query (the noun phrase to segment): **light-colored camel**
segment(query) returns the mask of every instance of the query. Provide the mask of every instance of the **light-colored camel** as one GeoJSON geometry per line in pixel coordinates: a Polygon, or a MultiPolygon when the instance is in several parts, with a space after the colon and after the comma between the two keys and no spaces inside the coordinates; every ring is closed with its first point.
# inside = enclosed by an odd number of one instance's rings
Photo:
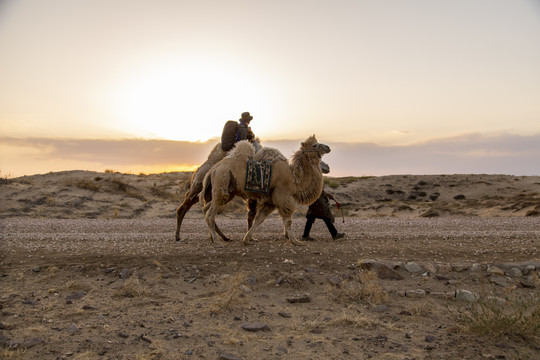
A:
{"type": "MultiPolygon", "coordinates": [[[[176,208],[177,221],[175,237],[176,241],[180,241],[180,231],[183,220],[186,214],[191,208],[195,204],[199,201],[199,195],[202,189],[203,180],[205,176],[211,168],[225,157],[229,153],[221,149],[221,143],[217,143],[211,151],[207,159],[193,174],[190,180],[190,186],[184,196],[184,201],[176,208]]],[[[248,211],[248,228],[250,227],[255,215],[255,202],[247,203],[248,211]]],[[[216,226],[216,230],[220,237],[225,241],[230,241],[220,230],[216,226]]],[[[255,148],[260,148],[260,143],[258,139],[255,142],[255,148]]]]}
{"type": "Polygon", "coordinates": [[[297,203],[308,205],[314,202],[321,194],[323,187],[323,177],[320,164],[322,155],[330,152],[330,147],[324,144],[319,144],[314,135],[301,143],[300,149],[296,151],[289,163],[279,150],[268,147],[264,147],[255,154],[252,145],[246,142],[238,142],[235,147],[227,156],[210,170],[205,177],[200,197],[204,204],[203,210],[213,243],[217,241],[215,219],[219,209],[237,195],[247,200],[256,200],[256,213],[252,224],[243,238],[243,243],[247,244],[251,241],[253,233],[272,211],[277,208],[283,222],[285,236],[294,245],[303,244],[296,240],[291,231],[292,219],[297,203]],[[272,175],[269,192],[267,194],[247,191],[243,188],[246,181],[246,163],[248,158],[252,158],[257,161],[269,161],[272,166],[272,175]]]}

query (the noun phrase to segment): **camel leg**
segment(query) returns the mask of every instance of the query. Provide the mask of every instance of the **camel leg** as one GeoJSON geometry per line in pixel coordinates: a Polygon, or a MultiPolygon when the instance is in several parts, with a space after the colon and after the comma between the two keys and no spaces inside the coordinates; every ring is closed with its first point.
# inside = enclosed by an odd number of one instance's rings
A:
{"type": "Polygon", "coordinates": [[[257,201],[255,200],[247,200],[248,215],[247,219],[248,223],[248,231],[251,226],[252,226],[254,219],[256,215],[257,209],[257,201]]]}
{"type": "Polygon", "coordinates": [[[256,229],[276,207],[272,204],[266,203],[265,204],[258,206],[257,212],[254,219],[253,218],[253,223],[244,237],[243,240],[244,245],[248,245],[252,238],[252,234],[256,229]]]}
{"type": "Polygon", "coordinates": [[[294,198],[291,196],[280,197],[280,203],[277,207],[279,213],[282,218],[284,229],[284,234],[286,238],[290,241],[292,245],[305,245],[296,239],[291,230],[292,224],[292,216],[295,210],[296,204],[294,198]]]}
{"type": "Polygon", "coordinates": [[[184,199],[182,203],[176,210],[177,217],[177,221],[175,237],[176,241],[180,241],[180,232],[181,226],[183,219],[192,206],[197,203],[199,199],[198,195],[202,189],[202,185],[194,185],[185,193],[184,199]]]}
{"type": "Polygon", "coordinates": [[[218,243],[225,244],[222,240],[218,238],[216,233],[216,229],[218,229],[215,219],[217,215],[218,211],[218,205],[213,201],[207,205],[203,211],[205,214],[205,220],[209,229],[211,241],[214,243],[218,243]]]}
{"type": "MultiPolygon", "coordinates": [[[[257,202],[256,200],[248,199],[246,202],[248,212],[247,219],[247,232],[252,227],[257,211],[257,202]]],[[[256,238],[252,236],[251,241],[255,242],[259,241],[256,238]]]]}
{"type": "MultiPolygon", "coordinates": [[[[204,195],[204,201],[205,205],[203,207],[203,215],[205,215],[208,208],[209,208],[212,201],[212,193],[211,191],[207,191],[204,195]]],[[[230,242],[231,240],[222,232],[214,221],[213,229],[217,232],[217,234],[224,240],[222,241],[230,242]]]]}

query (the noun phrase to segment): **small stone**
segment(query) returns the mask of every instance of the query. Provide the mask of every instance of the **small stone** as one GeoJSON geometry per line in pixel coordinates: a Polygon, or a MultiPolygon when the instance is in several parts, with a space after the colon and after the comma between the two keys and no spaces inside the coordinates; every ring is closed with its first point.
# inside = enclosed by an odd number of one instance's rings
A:
{"type": "Polygon", "coordinates": [[[403,280],[404,278],[398,273],[387,266],[386,265],[382,265],[378,267],[377,267],[375,271],[376,271],[378,278],[382,279],[383,280],[403,280]]]}
{"type": "Polygon", "coordinates": [[[494,276],[489,280],[493,283],[499,286],[503,287],[507,287],[509,283],[507,279],[501,276],[494,276]]]}
{"type": "Polygon", "coordinates": [[[126,332],[122,331],[120,331],[116,334],[120,337],[124,338],[128,338],[129,336],[126,332]]]}
{"type": "Polygon", "coordinates": [[[525,271],[526,269],[528,273],[529,272],[536,270],[537,267],[536,266],[532,264],[528,264],[527,266],[526,264],[525,271]]]}
{"type": "Polygon", "coordinates": [[[256,276],[254,275],[250,275],[252,276],[249,276],[246,280],[247,285],[252,286],[256,285],[256,276]]]}
{"type": "Polygon", "coordinates": [[[131,275],[131,271],[129,269],[125,268],[119,273],[119,277],[122,279],[126,279],[130,277],[131,275]]]}
{"type": "Polygon", "coordinates": [[[388,306],[384,304],[379,304],[381,305],[377,305],[373,310],[375,312],[379,312],[379,313],[383,312],[387,312],[389,309],[389,307],[388,306]]]}
{"type": "Polygon", "coordinates": [[[264,323],[245,323],[241,325],[242,329],[243,329],[250,332],[269,331],[270,331],[270,329],[268,325],[264,323]]]}
{"type": "Polygon", "coordinates": [[[417,298],[424,298],[426,295],[426,291],[422,289],[417,289],[413,290],[409,290],[405,291],[405,295],[406,297],[417,298]]]}
{"type": "Polygon", "coordinates": [[[439,264],[438,268],[438,272],[441,273],[448,273],[452,271],[452,267],[450,265],[444,264],[439,264]]]}
{"type": "Polygon", "coordinates": [[[37,267],[32,268],[32,271],[37,273],[38,272],[42,271],[41,270],[41,269],[39,266],[37,267]]]}
{"type": "Polygon", "coordinates": [[[469,266],[464,264],[455,264],[453,265],[452,266],[452,271],[457,272],[461,272],[465,271],[469,269],[469,266]]]}
{"type": "Polygon", "coordinates": [[[523,274],[521,270],[519,268],[513,267],[514,268],[510,268],[506,273],[507,276],[514,277],[519,277],[523,276],[523,274]]]}
{"type": "Polygon", "coordinates": [[[341,277],[334,275],[329,275],[327,278],[328,282],[332,285],[338,287],[336,286],[340,286],[343,281],[341,277]]]}
{"type": "Polygon", "coordinates": [[[455,296],[456,300],[461,300],[469,302],[476,302],[478,297],[477,295],[472,292],[471,291],[462,289],[458,289],[457,291],[456,289],[455,296]]]}
{"type": "Polygon", "coordinates": [[[40,338],[32,338],[34,339],[27,340],[23,343],[24,347],[28,349],[37,345],[43,342],[44,340],[40,338]]]}
{"type": "Polygon", "coordinates": [[[279,315],[284,318],[291,318],[291,314],[283,311],[279,311],[281,312],[278,312],[278,316],[279,315]]]}
{"type": "Polygon", "coordinates": [[[80,330],[76,325],[72,323],[67,329],[68,332],[73,335],[74,334],[79,332],[80,330]]]}
{"type": "Polygon", "coordinates": [[[429,335],[425,337],[425,341],[427,342],[431,342],[430,343],[435,341],[437,339],[433,336],[431,335],[429,335]]]}
{"type": "Polygon", "coordinates": [[[146,334],[142,334],[137,338],[140,340],[144,341],[148,343],[152,343],[152,340],[145,335],[146,334]]]}
{"type": "Polygon", "coordinates": [[[434,277],[438,280],[445,281],[447,281],[451,279],[447,276],[438,274],[434,277]]]}
{"type": "Polygon", "coordinates": [[[241,358],[233,354],[227,353],[221,353],[217,359],[218,360],[241,360],[241,358]]]}
{"type": "Polygon", "coordinates": [[[421,266],[414,262],[408,262],[402,267],[406,268],[404,269],[411,273],[419,273],[424,271],[424,270],[421,266]]]}
{"type": "Polygon", "coordinates": [[[75,300],[80,299],[85,296],[86,296],[86,292],[82,291],[77,293],[76,293],[66,296],[66,299],[69,300],[75,300]]]}
{"type": "Polygon", "coordinates": [[[311,298],[309,295],[305,294],[306,295],[297,295],[286,299],[290,303],[307,303],[311,302],[311,298]]]}
{"type": "Polygon", "coordinates": [[[34,300],[30,299],[25,299],[22,303],[26,305],[38,305],[38,302],[34,300]]]}
{"type": "Polygon", "coordinates": [[[534,279],[532,276],[527,276],[527,277],[520,279],[520,284],[525,288],[535,288],[536,286],[534,279]]]}
{"type": "Polygon", "coordinates": [[[501,276],[504,276],[504,271],[500,268],[499,267],[490,265],[489,267],[488,265],[487,271],[488,273],[501,276]]]}

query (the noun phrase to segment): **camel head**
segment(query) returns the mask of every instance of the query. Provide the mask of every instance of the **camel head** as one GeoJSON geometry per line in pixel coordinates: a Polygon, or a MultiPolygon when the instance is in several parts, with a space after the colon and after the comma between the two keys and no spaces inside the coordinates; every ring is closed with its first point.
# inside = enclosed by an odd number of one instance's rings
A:
{"type": "Polygon", "coordinates": [[[304,153],[310,157],[318,157],[319,159],[325,154],[329,153],[331,150],[329,146],[318,142],[314,134],[307,139],[301,143],[301,149],[304,153]]]}

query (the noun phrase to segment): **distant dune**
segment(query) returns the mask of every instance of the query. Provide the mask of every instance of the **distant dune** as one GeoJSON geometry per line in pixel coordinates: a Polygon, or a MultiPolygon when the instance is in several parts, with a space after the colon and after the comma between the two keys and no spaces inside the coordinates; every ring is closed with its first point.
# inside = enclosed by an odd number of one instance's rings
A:
{"type": "MultiPolygon", "coordinates": [[[[326,177],[325,189],[334,195],[340,204],[344,216],[361,217],[433,217],[466,216],[493,217],[540,216],[540,176],[480,175],[395,175],[377,177],[326,177]]],[[[182,199],[192,173],[184,172],[142,175],[125,174],[109,172],[104,173],[85,171],[66,171],[8,179],[0,179],[0,218],[15,217],[58,218],[174,218],[176,208],[182,199]]],[[[243,216],[245,207],[238,198],[229,205],[222,215],[234,217],[243,216]]],[[[201,217],[200,206],[195,205],[187,217],[201,217]]],[[[306,206],[299,206],[296,216],[304,216],[306,206]]],[[[334,207],[336,218],[343,214],[334,207]]]]}

